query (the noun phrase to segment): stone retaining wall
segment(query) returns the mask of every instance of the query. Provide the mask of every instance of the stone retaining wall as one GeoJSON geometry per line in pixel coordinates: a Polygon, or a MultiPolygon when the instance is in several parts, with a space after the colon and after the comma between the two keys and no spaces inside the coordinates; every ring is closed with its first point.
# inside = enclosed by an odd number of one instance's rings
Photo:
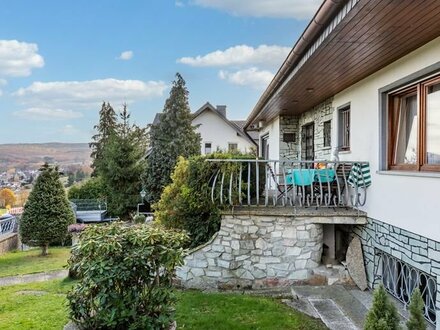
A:
{"type": "Polygon", "coordinates": [[[223,215],[221,229],[208,243],[192,251],[185,259],[184,266],[177,269],[177,277],[182,286],[190,288],[231,289],[245,289],[291,285],[308,279],[312,270],[318,266],[321,258],[323,242],[323,229],[322,224],[310,223],[309,221],[292,216],[272,216],[254,215],[250,216],[236,215],[223,215]]]}
{"type": "Polygon", "coordinates": [[[18,233],[11,233],[4,235],[0,236],[0,255],[4,254],[12,250],[18,249],[19,245],[19,240],[18,233]]]}

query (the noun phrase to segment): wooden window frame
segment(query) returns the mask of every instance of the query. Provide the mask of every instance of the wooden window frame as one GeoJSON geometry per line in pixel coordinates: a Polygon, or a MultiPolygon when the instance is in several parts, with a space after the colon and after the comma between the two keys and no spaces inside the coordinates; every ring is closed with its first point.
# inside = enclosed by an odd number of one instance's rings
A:
{"type": "Polygon", "coordinates": [[[426,120],[427,116],[426,101],[429,87],[440,83],[440,74],[434,77],[408,86],[397,91],[388,93],[388,107],[387,148],[387,164],[389,170],[411,171],[440,172],[440,164],[428,164],[427,160],[426,141],[427,143],[426,128],[426,120]],[[394,98],[397,97],[401,98],[415,92],[417,96],[417,157],[416,164],[397,164],[394,162],[396,150],[397,128],[396,110],[394,107],[394,98]]]}

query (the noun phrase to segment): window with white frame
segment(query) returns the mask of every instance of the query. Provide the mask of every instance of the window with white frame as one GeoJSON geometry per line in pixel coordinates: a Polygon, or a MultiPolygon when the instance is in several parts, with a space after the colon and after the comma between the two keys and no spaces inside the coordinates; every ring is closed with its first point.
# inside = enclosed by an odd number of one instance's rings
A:
{"type": "Polygon", "coordinates": [[[338,140],[339,150],[344,151],[349,151],[350,149],[350,105],[346,105],[338,109],[338,140]]]}
{"type": "Polygon", "coordinates": [[[331,120],[330,120],[323,122],[323,147],[331,147],[331,120]]]}
{"type": "Polygon", "coordinates": [[[206,144],[205,142],[204,149],[204,153],[206,154],[210,154],[212,151],[212,143],[208,142],[206,144]]]}
{"type": "Polygon", "coordinates": [[[228,151],[231,152],[235,152],[238,150],[238,146],[237,143],[228,143],[228,151]]]}

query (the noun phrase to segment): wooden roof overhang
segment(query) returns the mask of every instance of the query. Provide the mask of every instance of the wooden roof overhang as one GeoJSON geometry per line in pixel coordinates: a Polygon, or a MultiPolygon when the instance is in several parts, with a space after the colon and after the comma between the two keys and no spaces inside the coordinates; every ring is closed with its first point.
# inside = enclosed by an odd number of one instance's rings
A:
{"type": "MultiPolygon", "coordinates": [[[[349,0],[338,3],[332,14],[316,33],[300,56],[296,56],[296,61],[288,63],[289,58],[297,47],[299,40],[267,89],[247,119],[246,127],[261,121],[269,121],[279,115],[298,115],[309,109],[432,40],[440,36],[440,1],[436,0],[349,0]]],[[[310,23],[302,37],[309,31],[310,23]]]]}

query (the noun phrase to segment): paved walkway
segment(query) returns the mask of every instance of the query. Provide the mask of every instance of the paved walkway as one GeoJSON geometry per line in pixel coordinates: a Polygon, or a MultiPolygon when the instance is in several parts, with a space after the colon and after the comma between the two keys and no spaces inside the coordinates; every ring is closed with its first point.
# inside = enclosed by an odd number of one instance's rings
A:
{"type": "MultiPolygon", "coordinates": [[[[354,330],[363,329],[365,317],[372,305],[372,295],[371,291],[361,291],[356,288],[345,287],[341,285],[333,285],[329,286],[292,286],[293,300],[283,301],[288,305],[296,309],[313,317],[321,319],[329,329],[342,330],[354,330]]],[[[401,317],[401,324],[403,327],[408,314],[401,303],[391,297],[391,301],[395,304],[401,317]]],[[[427,329],[433,329],[430,325],[427,329]]]]}
{"type": "Polygon", "coordinates": [[[58,271],[48,272],[44,273],[40,273],[20,275],[5,277],[0,277],[0,286],[6,286],[36,282],[40,282],[57,279],[62,279],[68,276],[68,270],[60,270],[58,271]]]}

